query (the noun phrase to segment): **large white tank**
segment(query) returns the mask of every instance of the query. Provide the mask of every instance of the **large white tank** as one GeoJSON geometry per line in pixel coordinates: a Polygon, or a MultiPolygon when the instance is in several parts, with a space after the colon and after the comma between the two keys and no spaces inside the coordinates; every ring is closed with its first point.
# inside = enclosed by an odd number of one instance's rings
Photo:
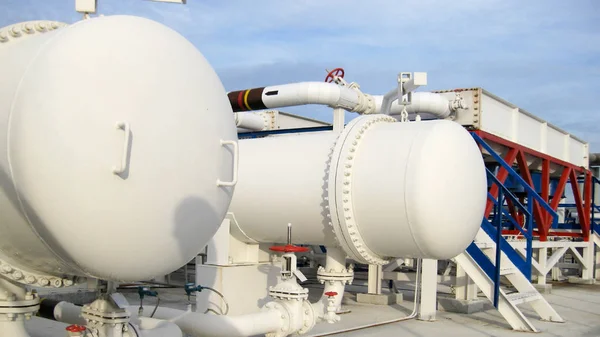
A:
{"type": "Polygon", "coordinates": [[[233,214],[236,226],[233,231],[238,238],[247,242],[286,242],[286,223],[293,223],[293,243],[328,245],[341,245],[350,257],[363,262],[383,264],[395,257],[417,257],[439,259],[452,258],[464,250],[474,238],[482,221],[487,194],[485,169],[481,153],[469,133],[456,123],[446,120],[399,123],[390,117],[376,115],[357,118],[350,122],[340,136],[330,132],[240,140],[240,156],[239,181],[230,209],[233,214]]]}
{"type": "Polygon", "coordinates": [[[232,196],[233,186],[218,186],[217,181],[232,181],[235,143],[222,141],[237,141],[233,114],[221,82],[202,54],[182,36],[161,24],[142,18],[127,16],[111,16],[85,20],[57,30],[60,25],[41,22],[18,24],[0,33],[0,62],[2,69],[0,84],[0,273],[19,282],[42,286],[58,286],[70,282],[69,275],[91,276],[104,279],[138,280],[169,273],[191,260],[214,234],[224,217],[232,196]]]}

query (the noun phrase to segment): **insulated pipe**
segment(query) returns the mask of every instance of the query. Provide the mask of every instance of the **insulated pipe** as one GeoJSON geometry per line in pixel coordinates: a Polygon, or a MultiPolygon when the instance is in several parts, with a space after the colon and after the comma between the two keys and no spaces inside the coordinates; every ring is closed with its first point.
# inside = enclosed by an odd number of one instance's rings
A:
{"type": "MultiPolygon", "coordinates": [[[[186,334],[196,337],[204,336],[217,337],[245,337],[265,334],[278,331],[283,327],[284,322],[281,318],[282,313],[277,310],[266,310],[251,314],[236,316],[228,316],[204,314],[190,311],[185,311],[163,307],[159,307],[155,313],[154,318],[168,321],[175,324],[186,334]]],[[[128,309],[132,314],[137,312],[138,307],[131,305],[128,309]]],[[[151,306],[144,306],[144,311],[149,310],[154,310],[151,306]]]]}
{"type": "Polygon", "coordinates": [[[479,229],[484,211],[487,193],[487,183],[484,163],[478,147],[469,133],[457,123],[445,120],[399,123],[390,116],[372,115],[357,117],[349,123],[340,135],[330,132],[240,140],[240,157],[239,180],[230,208],[236,220],[231,233],[239,240],[250,243],[263,242],[286,242],[285,233],[281,228],[290,222],[294,227],[294,243],[331,246],[340,245],[349,257],[363,263],[382,264],[399,257],[449,259],[462,252],[472,241],[479,229]]]}
{"type": "Polygon", "coordinates": [[[349,111],[352,111],[357,108],[366,110],[367,106],[367,97],[358,91],[332,83],[320,82],[301,82],[296,83],[257,88],[230,92],[227,94],[231,105],[234,112],[258,110],[312,104],[317,104],[326,105],[335,108],[343,108],[349,111]]]}
{"type": "MultiPolygon", "coordinates": [[[[234,91],[227,94],[231,105],[234,112],[260,110],[270,108],[277,108],[313,104],[319,104],[329,106],[333,108],[339,108],[364,114],[380,113],[384,96],[375,96],[364,94],[357,90],[331,83],[319,82],[301,82],[297,83],[234,91]]],[[[408,113],[428,113],[440,118],[445,118],[453,111],[449,100],[436,93],[419,92],[412,94],[412,104],[407,106],[408,113]]],[[[402,112],[402,106],[396,101],[391,105],[390,114],[398,114],[402,112]]],[[[385,95],[394,95],[398,93],[396,89],[385,95]]]]}

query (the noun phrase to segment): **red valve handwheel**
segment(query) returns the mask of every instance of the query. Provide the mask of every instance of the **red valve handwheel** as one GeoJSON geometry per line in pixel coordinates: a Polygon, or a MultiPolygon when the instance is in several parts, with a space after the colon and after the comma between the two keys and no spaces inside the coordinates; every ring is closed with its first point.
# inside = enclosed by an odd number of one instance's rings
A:
{"type": "Polygon", "coordinates": [[[86,327],[81,325],[74,324],[67,327],[66,330],[70,332],[84,332],[86,329],[86,327]]]}
{"type": "Polygon", "coordinates": [[[308,252],[310,248],[306,247],[302,247],[288,244],[289,245],[281,246],[273,246],[269,248],[270,250],[278,252],[291,253],[295,253],[308,252]]]}
{"type": "Polygon", "coordinates": [[[332,297],[338,295],[338,293],[333,291],[328,291],[330,292],[326,292],[325,295],[329,297],[332,297]]]}
{"type": "Polygon", "coordinates": [[[329,83],[333,82],[335,76],[343,78],[345,73],[343,68],[336,68],[331,71],[330,71],[326,77],[325,82],[329,83]]]}

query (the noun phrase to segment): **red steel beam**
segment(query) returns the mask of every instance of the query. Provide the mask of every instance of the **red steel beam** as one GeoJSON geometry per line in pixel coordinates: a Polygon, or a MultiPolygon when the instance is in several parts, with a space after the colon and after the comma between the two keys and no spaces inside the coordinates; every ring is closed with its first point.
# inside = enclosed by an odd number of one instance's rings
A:
{"type": "Polygon", "coordinates": [[[536,157],[542,159],[546,159],[555,164],[566,167],[569,167],[577,172],[584,172],[585,168],[573,164],[559,159],[532,149],[524,146],[505,139],[495,135],[479,130],[477,134],[483,139],[486,139],[498,144],[503,145],[510,148],[514,148],[536,157]]]}
{"type": "MultiPolygon", "coordinates": [[[[560,202],[563,193],[570,174],[572,170],[568,167],[565,167],[558,182],[556,190],[552,199],[550,203],[551,208],[556,211],[560,202]]],[[[547,214],[545,226],[549,229],[552,223],[550,214],[547,214]]]]}
{"type": "Polygon", "coordinates": [[[576,172],[573,170],[571,170],[570,175],[570,182],[572,189],[578,214],[579,221],[581,228],[584,240],[587,241],[589,240],[589,234],[590,229],[589,214],[586,214],[580,192],[576,172]]]}
{"type": "MultiPolygon", "coordinates": [[[[528,198],[528,202],[533,202],[534,218],[540,233],[540,241],[547,241],[548,228],[545,228],[543,219],[541,205],[540,207],[539,203],[531,198],[528,198]]],[[[517,161],[519,168],[519,172],[521,176],[529,186],[535,190],[535,186],[533,182],[532,178],[524,152],[520,151],[517,157],[517,161]]]]}
{"type": "MultiPolygon", "coordinates": [[[[515,149],[510,149],[504,158],[505,162],[512,166],[512,164],[517,156],[519,151],[515,149]]],[[[500,183],[504,183],[508,176],[508,171],[504,168],[501,165],[496,176],[500,183]]],[[[499,190],[499,186],[493,184],[490,189],[490,193],[494,199],[497,199],[499,190]]],[[[493,207],[493,201],[488,198],[485,210],[485,216],[487,217],[490,213],[493,207]]]]}
{"type": "Polygon", "coordinates": [[[587,170],[586,171],[585,175],[584,188],[584,196],[583,194],[584,202],[584,209],[586,216],[588,219],[588,223],[591,227],[592,202],[593,204],[592,187],[592,183],[593,185],[591,171],[587,170]]]}

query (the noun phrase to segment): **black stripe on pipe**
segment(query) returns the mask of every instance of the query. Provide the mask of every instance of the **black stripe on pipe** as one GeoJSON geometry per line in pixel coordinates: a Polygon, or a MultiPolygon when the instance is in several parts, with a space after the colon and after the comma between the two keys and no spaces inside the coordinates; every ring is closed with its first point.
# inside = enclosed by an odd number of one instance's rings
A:
{"type": "Polygon", "coordinates": [[[262,99],[262,97],[265,87],[255,88],[247,90],[233,91],[227,94],[230,104],[234,112],[247,111],[267,109],[262,99]]]}

